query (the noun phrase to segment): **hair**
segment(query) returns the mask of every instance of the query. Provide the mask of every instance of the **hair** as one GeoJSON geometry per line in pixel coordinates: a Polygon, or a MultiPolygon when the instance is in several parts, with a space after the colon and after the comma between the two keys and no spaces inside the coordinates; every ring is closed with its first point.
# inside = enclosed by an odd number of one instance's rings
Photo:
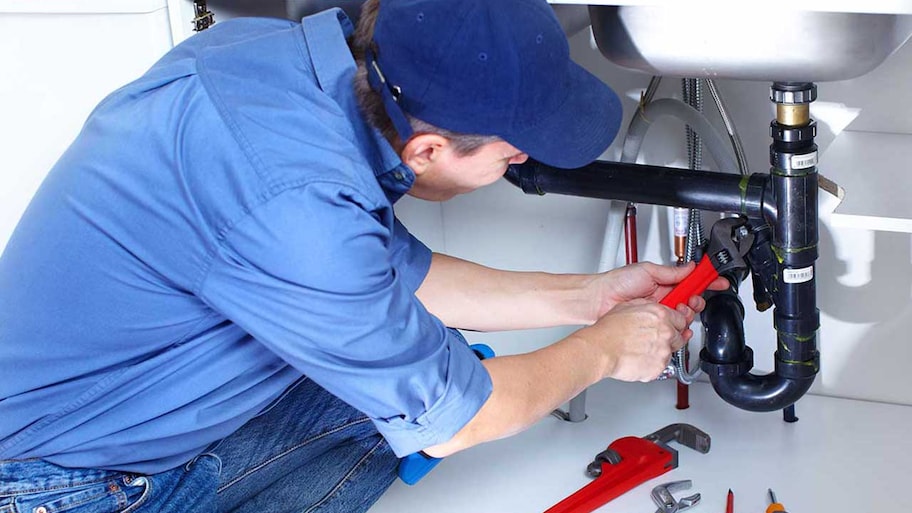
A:
{"type": "MultiPolygon", "coordinates": [[[[363,4],[355,32],[349,40],[349,46],[356,61],[357,69],[354,80],[355,95],[362,112],[369,124],[378,129],[387,140],[393,141],[399,136],[385,110],[381,96],[370,87],[367,77],[365,51],[373,45],[373,34],[379,11],[380,0],[366,0],[363,4]]],[[[472,154],[479,150],[483,145],[503,140],[497,136],[466,134],[458,133],[441,128],[416,118],[406,113],[406,117],[415,134],[435,134],[448,139],[457,155],[463,156],[472,154]]]]}

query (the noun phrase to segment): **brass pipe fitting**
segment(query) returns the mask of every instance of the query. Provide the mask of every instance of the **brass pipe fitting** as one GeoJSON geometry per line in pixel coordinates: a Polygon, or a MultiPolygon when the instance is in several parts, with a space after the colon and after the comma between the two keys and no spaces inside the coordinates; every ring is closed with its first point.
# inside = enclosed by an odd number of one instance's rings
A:
{"type": "Polygon", "coordinates": [[[792,104],[776,103],[776,122],[781,125],[786,126],[806,126],[810,121],[810,105],[806,103],[804,104],[792,104]]]}

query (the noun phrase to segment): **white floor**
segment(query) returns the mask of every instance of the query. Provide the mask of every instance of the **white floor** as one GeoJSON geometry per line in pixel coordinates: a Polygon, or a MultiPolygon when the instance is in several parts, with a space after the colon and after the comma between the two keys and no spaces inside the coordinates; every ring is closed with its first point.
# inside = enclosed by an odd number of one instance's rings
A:
{"type": "Polygon", "coordinates": [[[797,405],[798,423],[784,424],[781,413],[755,414],[726,405],[705,382],[691,388],[691,408],[681,411],[676,410],[673,383],[627,384],[607,381],[590,388],[587,401],[588,420],[574,425],[549,417],[518,436],[477,447],[449,457],[414,487],[397,481],[372,509],[371,513],[417,513],[434,512],[511,513],[542,512],[590,481],[583,471],[592,458],[619,437],[645,435],[671,423],[684,422],[695,425],[712,436],[712,449],[705,455],[674,444],[679,454],[679,467],[632,490],[597,510],[601,512],[652,512],[657,509],[648,495],[656,484],[685,479],[693,479],[693,489],[678,496],[701,492],[703,502],[692,510],[696,513],[724,512],[727,490],[735,491],[735,513],[761,513],[767,508],[767,488],[772,488],[790,513],[912,511],[912,488],[909,484],[912,443],[908,435],[912,419],[912,407],[806,395],[797,405]]]}

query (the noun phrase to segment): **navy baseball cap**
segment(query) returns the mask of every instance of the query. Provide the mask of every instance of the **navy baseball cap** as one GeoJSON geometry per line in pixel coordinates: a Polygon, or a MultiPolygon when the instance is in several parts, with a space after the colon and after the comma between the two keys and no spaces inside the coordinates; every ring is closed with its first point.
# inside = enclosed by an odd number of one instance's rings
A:
{"type": "Polygon", "coordinates": [[[460,133],[498,136],[536,160],[555,167],[570,168],[580,167],[598,158],[616,136],[622,115],[620,99],[609,87],[570,59],[567,39],[552,9],[545,0],[381,0],[375,29],[373,49],[367,52],[368,77],[372,87],[382,95],[387,112],[403,141],[413,134],[402,112],[444,129],[460,133]]]}

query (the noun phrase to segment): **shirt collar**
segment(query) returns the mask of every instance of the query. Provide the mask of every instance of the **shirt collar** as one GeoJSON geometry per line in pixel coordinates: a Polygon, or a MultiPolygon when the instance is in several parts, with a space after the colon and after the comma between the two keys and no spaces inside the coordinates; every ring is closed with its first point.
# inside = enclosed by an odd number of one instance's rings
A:
{"type": "Polygon", "coordinates": [[[391,201],[395,201],[411,187],[415,179],[415,173],[402,162],[400,157],[381,133],[366,122],[360,112],[352,85],[355,69],[355,62],[345,40],[354,32],[354,25],[341,8],[332,8],[302,19],[303,30],[315,75],[321,89],[335,99],[342,107],[353,125],[361,147],[375,174],[391,201]]]}

